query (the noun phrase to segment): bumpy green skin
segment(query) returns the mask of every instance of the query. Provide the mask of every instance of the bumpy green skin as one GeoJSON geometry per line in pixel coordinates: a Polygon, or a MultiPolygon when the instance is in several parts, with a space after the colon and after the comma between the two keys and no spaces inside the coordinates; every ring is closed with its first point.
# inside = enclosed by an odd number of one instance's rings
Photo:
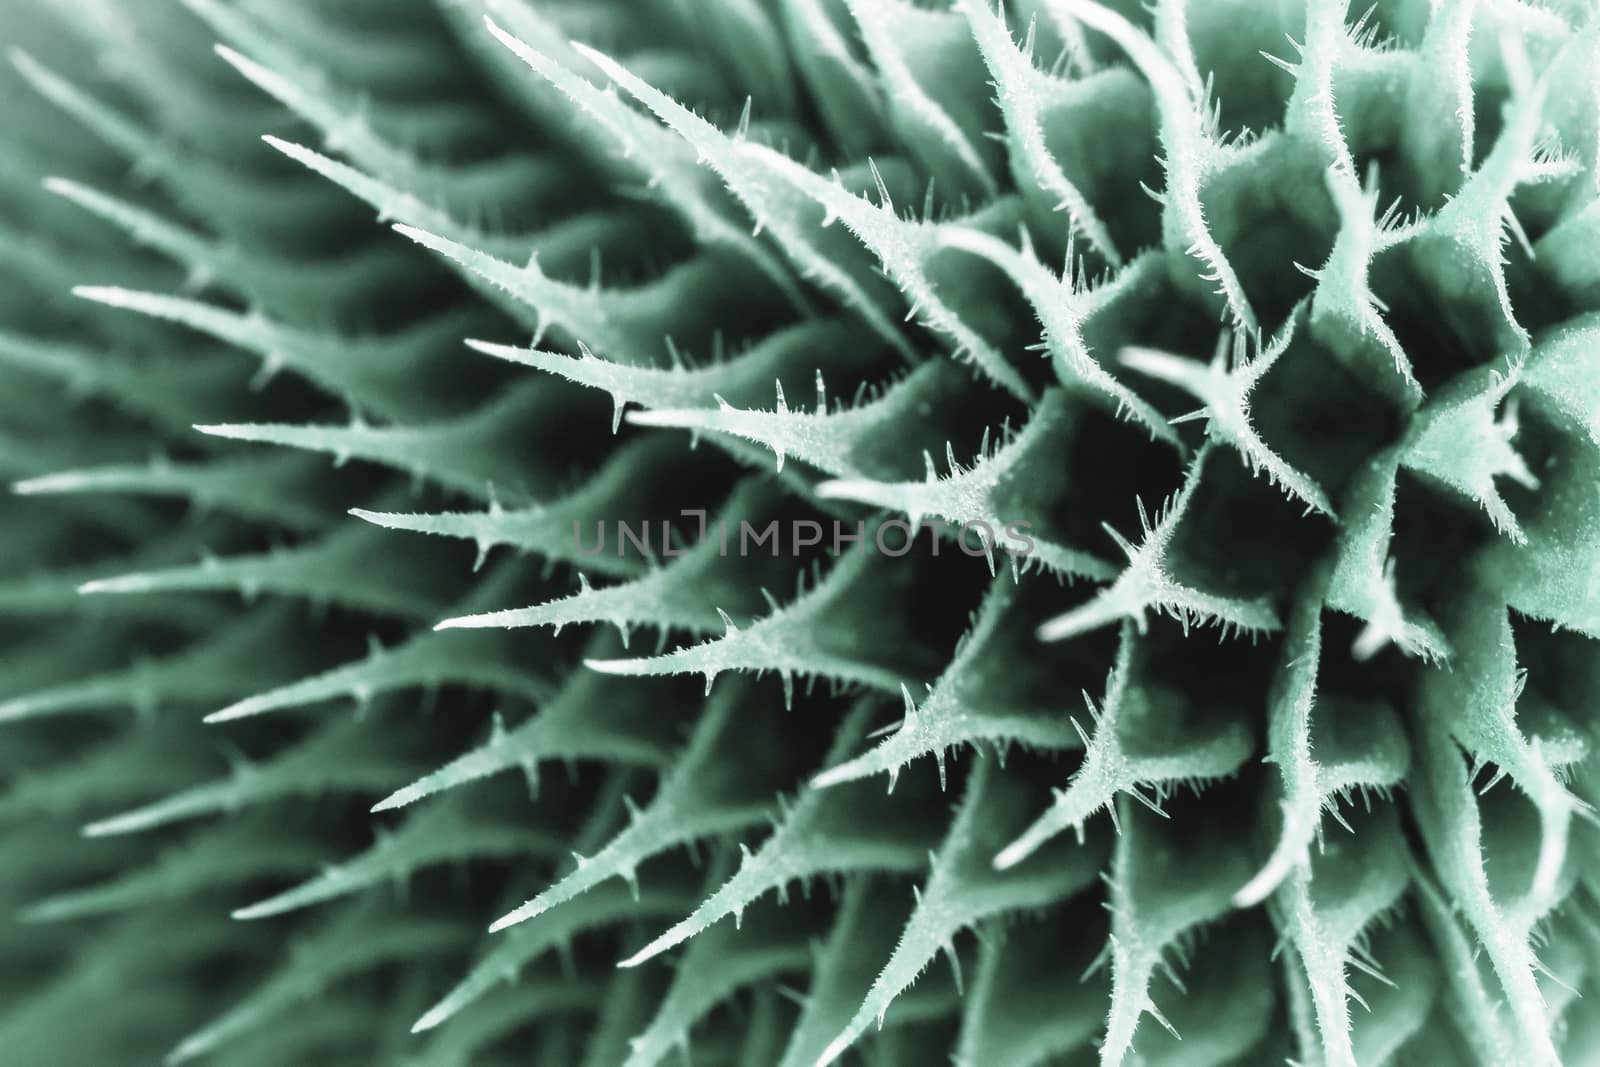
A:
{"type": "Polygon", "coordinates": [[[1600,19],[1580,0],[1384,0],[1364,15],[1339,0],[1015,0],[998,13],[986,0],[167,0],[15,4],[0,103],[0,464],[20,495],[0,515],[0,821],[4,852],[0,1058],[11,1064],[394,1063],[704,1064],[1581,1064],[1599,1059],[1600,853],[1592,813],[1600,772],[1600,19]],[[912,552],[721,553],[714,537],[674,556],[582,552],[596,523],[675,521],[686,507],[739,523],[1030,522],[1034,551],[988,558],[925,533],[912,552]]]}

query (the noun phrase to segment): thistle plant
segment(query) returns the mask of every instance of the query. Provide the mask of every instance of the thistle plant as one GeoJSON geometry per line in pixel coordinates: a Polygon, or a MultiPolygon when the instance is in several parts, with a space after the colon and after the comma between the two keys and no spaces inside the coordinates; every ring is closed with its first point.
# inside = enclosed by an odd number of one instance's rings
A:
{"type": "Polygon", "coordinates": [[[1600,773],[1600,16],[1577,0],[1155,0],[219,0],[14,2],[0,139],[0,461],[16,495],[0,517],[0,822],[6,841],[0,1058],[19,1064],[922,1064],[1580,1064],[1600,1061],[1600,773]]]}

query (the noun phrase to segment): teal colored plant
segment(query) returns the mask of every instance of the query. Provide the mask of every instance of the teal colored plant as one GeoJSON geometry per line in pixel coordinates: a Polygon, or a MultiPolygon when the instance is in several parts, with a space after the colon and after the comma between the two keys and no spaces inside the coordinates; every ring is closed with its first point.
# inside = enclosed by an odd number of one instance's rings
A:
{"type": "Polygon", "coordinates": [[[1600,14],[1578,0],[1119,0],[159,0],[15,0],[0,102],[0,471],[12,485],[0,558],[0,905],[0,1061],[18,1063],[717,1065],[1558,1065],[1600,1060],[1600,301],[1600,14]]]}

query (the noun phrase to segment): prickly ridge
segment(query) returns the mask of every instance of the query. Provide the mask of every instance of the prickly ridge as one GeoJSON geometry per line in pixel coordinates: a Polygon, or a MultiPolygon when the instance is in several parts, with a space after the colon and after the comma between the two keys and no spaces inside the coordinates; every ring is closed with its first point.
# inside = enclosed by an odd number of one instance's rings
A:
{"type": "Polygon", "coordinates": [[[20,1063],[823,1064],[1580,1064],[1600,1055],[1600,777],[1600,13],[1576,0],[1154,0],[184,0],[177,4],[15,0],[0,107],[0,468],[15,497],[0,514],[0,830],[10,875],[0,886],[0,1059],[20,1063]]]}

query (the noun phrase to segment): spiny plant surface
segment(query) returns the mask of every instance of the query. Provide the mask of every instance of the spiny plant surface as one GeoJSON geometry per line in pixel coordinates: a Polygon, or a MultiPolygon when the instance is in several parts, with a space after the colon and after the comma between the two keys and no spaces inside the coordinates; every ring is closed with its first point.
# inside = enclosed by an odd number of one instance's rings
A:
{"type": "Polygon", "coordinates": [[[615,0],[17,0],[0,108],[0,462],[17,495],[0,514],[0,824],[4,837],[0,1058],[9,1063],[780,1064],[1575,1064],[1600,1062],[1600,757],[1600,16],[1579,0],[1155,0],[615,0]],[[785,543],[741,552],[692,536],[697,509],[732,531],[779,528],[785,543]],[[586,547],[616,523],[673,525],[682,541],[586,547]],[[891,520],[924,525],[910,552],[877,550],[872,532],[891,520]],[[953,534],[1026,522],[1032,549],[953,534]]]}

